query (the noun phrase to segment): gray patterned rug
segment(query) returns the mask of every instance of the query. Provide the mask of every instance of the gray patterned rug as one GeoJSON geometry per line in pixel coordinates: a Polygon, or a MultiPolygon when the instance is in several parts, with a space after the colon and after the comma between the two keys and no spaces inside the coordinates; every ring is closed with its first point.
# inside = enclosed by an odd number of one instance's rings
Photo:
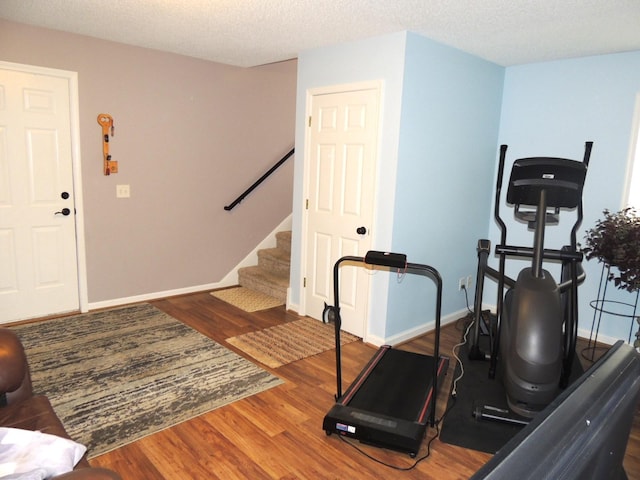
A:
{"type": "Polygon", "coordinates": [[[280,379],[206,337],[147,303],[102,312],[79,315],[12,327],[24,344],[31,368],[34,392],[47,395],[71,437],[89,448],[87,457],[91,458],[224,405],[283,383],[280,379]]]}

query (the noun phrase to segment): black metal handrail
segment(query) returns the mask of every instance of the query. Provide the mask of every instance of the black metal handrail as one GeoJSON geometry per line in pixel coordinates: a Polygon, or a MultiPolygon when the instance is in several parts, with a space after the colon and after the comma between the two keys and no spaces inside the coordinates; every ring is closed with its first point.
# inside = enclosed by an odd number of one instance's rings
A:
{"type": "Polygon", "coordinates": [[[296,148],[292,148],[289,152],[272,167],[229,205],[224,206],[224,210],[229,211],[233,209],[237,205],[274,172],[290,157],[294,154],[296,148]]]}

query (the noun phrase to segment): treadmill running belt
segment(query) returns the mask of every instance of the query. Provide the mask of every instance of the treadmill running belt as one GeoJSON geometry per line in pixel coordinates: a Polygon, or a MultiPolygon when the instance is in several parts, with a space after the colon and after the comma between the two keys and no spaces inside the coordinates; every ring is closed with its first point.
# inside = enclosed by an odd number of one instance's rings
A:
{"type": "Polygon", "coordinates": [[[389,348],[348,403],[350,407],[393,417],[408,421],[416,421],[418,416],[421,411],[428,393],[432,386],[433,357],[389,348]]]}

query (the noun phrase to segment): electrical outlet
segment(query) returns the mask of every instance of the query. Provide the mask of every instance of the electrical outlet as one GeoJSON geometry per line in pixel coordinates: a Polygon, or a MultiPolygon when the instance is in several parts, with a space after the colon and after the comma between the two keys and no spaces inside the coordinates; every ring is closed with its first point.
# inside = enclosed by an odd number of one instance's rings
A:
{"type": "Polygon", "coordinates": [[[473,279],[472,275],[468,275],[466,278],[466,289],[469,290],[470,290],[473,284],[473,279]]]}
{"type": "Polygon", "coordinates": [[[459,280],[459,290],[463,290],[465,288],[466,284],[466,279],[465,277],[461,277],[459,280]]]}

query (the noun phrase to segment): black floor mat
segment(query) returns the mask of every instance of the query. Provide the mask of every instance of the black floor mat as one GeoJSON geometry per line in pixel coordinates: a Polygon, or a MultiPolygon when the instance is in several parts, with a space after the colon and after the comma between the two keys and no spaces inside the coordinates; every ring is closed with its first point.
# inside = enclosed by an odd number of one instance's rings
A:
{"type": "MultiPolygon", "coordinates": [[[[499,366],[494,380],[488,379],[489,361],[472,361],[468,359],[467,344],[459,348],[458,355],[463,362],[464,376],[457,383],[457,395],[455,401],[450,395],[447,407],[448,411],[444,420],[440,438],[443,442],[487,453],[495,453],[513,437],[522,427],[498,422],[475,419],[472,414],[476,406],[489,405],[500,408],[508,409],[499,366]]],[[[571,382],[583,373],[577,355],[573,363],[571,382]]],[[[480,346],[483,351],[488,351],[489,338],[483,335],[480,339],[480,346]]],[[[460,366],[458,363],[453,378],[457,378],[460,373],[460,366]]]]}

